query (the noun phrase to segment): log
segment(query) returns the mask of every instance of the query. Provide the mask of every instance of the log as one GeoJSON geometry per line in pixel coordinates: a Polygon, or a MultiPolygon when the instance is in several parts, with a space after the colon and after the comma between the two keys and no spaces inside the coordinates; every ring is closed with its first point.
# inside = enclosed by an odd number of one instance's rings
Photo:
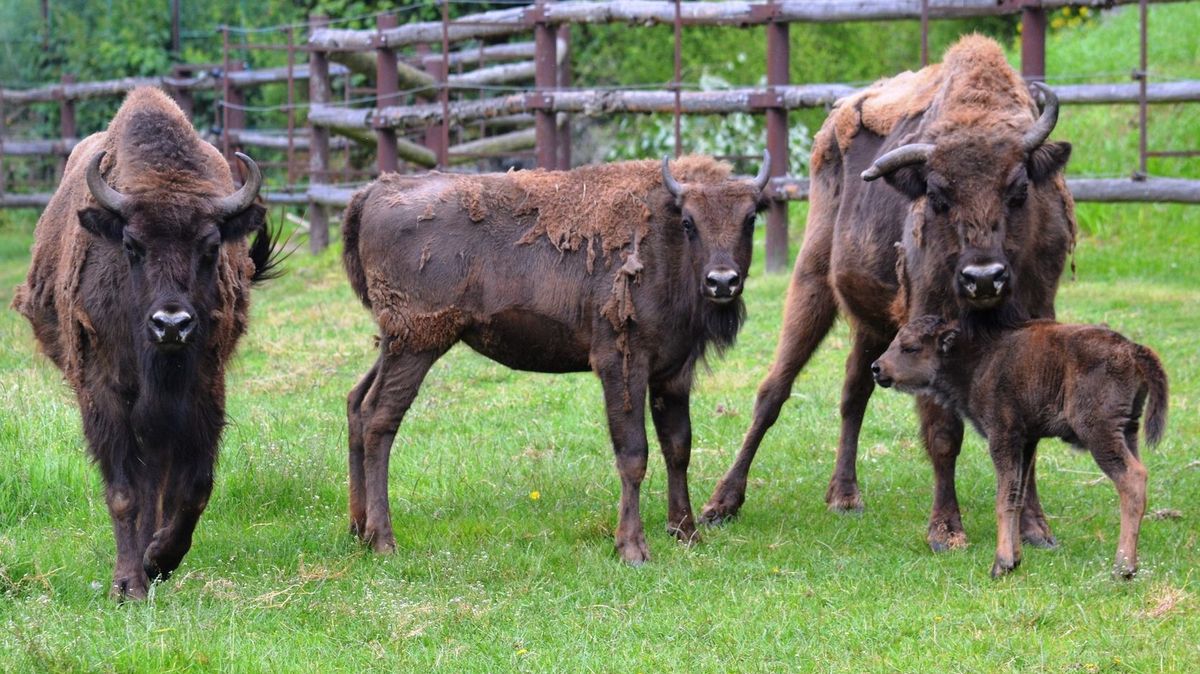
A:
{"type": "Polygon", "coordinates": [[[266,191],[264,191],[260,194],[266,203],[274,205],[305,205],[309,204],[307,192],[266,191]]]}
{"type": "MultiPolygon", "coordinates": [[[[279,67],[262,69],[233,71],[229,73],[229,79],[236,86],[240,87],[282,82],[286,82],[288,78],[287,67],[279,67]]],[[[309,67],[306,63],[296,65],[293,70],[293,80],[307,80],[309,76],[309,67]]],[[[349,72],[349,67],[339,64],[329,66],[329,76],[346,76],[349,72]]]]}
{"type": "Polygon", "coordinates": [[[355,188],[345,188],[319,184],[310,184],[305,194],[311,202],[324,205],[344,208],[349,203],[350,199],[356,190],[355,188]]]}
{"type": "Polygon", "coordinates": [[[196,77],[188,78],[160,77],[134,77],[102,81],[51,85],[34,89],[20,90],[4,89],[0,94],[6,104],[24,104],[40,102],[55,102],[65,99],[76,100],[90,98],[122,95],[140,86],[154,86],[165,89],[216,89],[220,80],[207,73],[202,73],[196,77]]]}
{"type": "MultiPolygon", "coordinates": [[[[481,48],[477,47],[467,47],[451,52],[447,63],[452,67],[463,65],[476,65],[480,63],[532,59],[535,55],[535,47],[533,42],[515,42],[492,45],[487,45],[481,48]]],[[[441,61],[440,55],[431,55],[424,58],[428,60],[441,61]]]]}
{"type": "MultiPolygon", "coordinates": [[[[1054,85],[1053,89],[1062,103],[1086,104],[1124,103],[1137,102],[1139,98],[1139,83],[1107,84],[1054,85]]],[[[1171,82],[1149,83],[1147,87],[1147,101],[1153,103],[1167,103],[1200,101],[1200,81],[1193,80],[1171,82]]]]}
{"type": "Polygon", "coordinates": [[[1170,178],[1149,178],[1145,180],[1068,178],[1067,185],[1077,201],[1100,202],[1147,202],[1200,203],[1200,180],[1194,180],[1170,178]]]}
{"type": "MultiPolygon", "coordinates": [[[[917,0],[784,0],[771,5],[774,13],[760,9],[766,4],[728,0],[716,2],[682,2],[679,8],[684,25],[760,25],[774,20],[793,22],[830,22],[874,20],[917,19],[921,17],[921,2],[917,0]]],[[[611,0],[548,3],[544,6],[545,20],[553,24],[577,24],[622,22],[642,24],[673,24],[675,3],[668,0],[611,0]]],[[[450,22],[448,32],[450,41],[515,34],[529,31],[532,26],[532,8],[519,7],[465,16],[450,22]]],[[[1018,13],[1022,3],[992,0],[928,0],[930,18],[958,18],[1018,13]]],[[[376,31],[323,29],[311,32],[309,45],[323,49],[351,51],[373,49],[372,38],[381,34],[376,31]]],[[[389,46],[436,42],[441,39],[442,22],[416,22],[383,31],[381,35],[389,46]]],[[[1040,0],[1039,5],[1046,9],[1083,5],[1099,8],[1125,4],[1137,4],[1137,0],[1040,0]]],[[[1151,0],[1155,2],[1174,2],[1180,0],[1151,0]]]]}
{"type": "Polygon", "coordinates": [[[486,137],[452,146],[449,151],[451,164],[464,163],[477,159],[482,155],[499,155],[529,149],[535,147],[535,130],[530,128],[520,130],[498,135],[486,137]]]}
{"type": "MultiPolygon", "coordinates": [[[[368,76],[371,81],[375,81],[377,63],[376,56],[370,53],[348,52],[330,52],[329,57],[331,61],[338,62],[356,73],[368,76]]],[[[424,87],[436,87],[436,80],[429,74],[402,61],[397,61],[398,78],[398,86],[402,89],[416,89],[424,87]]]]}
{"type": "MultiPolygon", "coordinates": [[[[575,113],[593,116],[621,113],[668,113],[674,110],[674,91],[655,91],[570,90],[552,92],[548,108],[556,112],[575,113]]],[[[355,128],[374,128],[371,124],[393,128],[432,123],[441,120],[442,108],[437,103],[384,107],[376,110],[314,106],[309,110],[309,119],[314,124],[355,128]]],[[[706,92],[683,92],[680,97],[682,112],[690,114],[723,114],[753,110],[752,97],[766,91],[757,87],[706,92]]],[[[450,123],[462,123],[473,120],[533,112],[530,99],[523,93],[481,100],[457,102],[450,106],[450,123]]],[[[856,88],[840,84],[820,84],[816,85],[796,85],[776,88],[781,106],[788,109],[830,106],[836,99],[853,92],[856,88]]]]}
{"type": "Polygon", "coordinates": [[[522,62],[484,67],[458,75],[453,73],[448,79],[450,86],[467,88],[477,85],[497,84],[532,80],[535,72],[535,64],[532,60],[522,62]]]}
{"type": "Polygon", "coordinates": [[[78,139],[15,140],[14,140],[0,138],[0,155],[9,156],[68,155],[77,143],[78,139]]]}
{"type": "MultiPolygon", "coordinates": [[[[286,130],[255,130],[237,129],[231,131],[231,138],[238,144],[276,149],[288,149],[288,138],[286,130]]],[[[294,149],[308,151],[311,146],[310,135],[306,129],[297,129],[292,138],[294,149]]],[[[344,149],[349,146],[348,138],[330,138],[330,147],[337,149],[344,149]]]]}
{"type": "Polygon", "coordinates": [[[0,194],[0,207],[7,208],[45,208],[53,194],[51,193],[21,194],[4,193],[6,194],[0,194]]]}

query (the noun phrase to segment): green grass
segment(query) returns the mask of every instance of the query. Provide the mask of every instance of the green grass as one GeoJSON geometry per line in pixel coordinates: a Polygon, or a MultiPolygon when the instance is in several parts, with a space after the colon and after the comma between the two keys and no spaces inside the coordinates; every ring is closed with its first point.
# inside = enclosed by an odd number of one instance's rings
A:
{"type": "MultiPolygon", "coordinates": [[[[216,489],[184,565],[144,603],[116,606],[105,597],[115,547],[97,472],[86,460],[75,402],[55,369],[35,351],[30,329],[14,311],[0,311],[0,670],[5,671],[692,671],[1195,671],[1200,668],[1199,529],[1200,365],[1194,334],[1200,322],[1200,211],[1194,207],[1082,205],[1076,280],[1063,279],[1058,307],[1063,320],[1104,322],[1160,352],[1172,381],[1171,416],[1165,443],[1143,454],[1150,472],[1150,510],[1179,510],[1181,518],[1146,519],[1141,541],[1142,572],[1130,583],[1109,578],[1118,527],[1117,494],[1089,457],[1052,440],[1043,443],[1038,484],[1061,548],[1029,551],[1016,574],[996,582],[988,577],[995,537],[993,473],[980,439],[970,434],[957,471],[970,548],[936,556],[923,543],[932,480],[908,397],[879,391],[870,407],[862,435],[859,474],[868,509],[859,517],[827,514],[822,498],[833,461],[847,329],[841,323],[797,381],[792,400],[761,448],[743,515],[730,526],[704,530],[701,545],[684,549],[665,534],[665,477],[654,445],[642,502],[653,560],[639,569],[624,568],[611,549],[618,491],[598,385],[593,376],[514,373],[459,346],[434,367],[395,444],[389,484],[399,552],[385,559],[368,554],[347,534],[344,395],[373,360],[372,325],[344,282],[335,250],[290,258],[287,275],[255,293],[251,328],[230,371],[229,417],[216,489]]],[[[692,500],[702,505],[739,444],[773,350],[787,277],[763,275],[760,256],[746,295],[750,316],[738,346],[700,378],[693,398],[692,500]]],[[[1067,108],[1057,135],[1080,148],[1070,170],[1082,174],[1131,165],[1132,154],[1102,155],[1103,144],[1129,145],[1101,113],[1067,108]]],[[[26,213],[0,213],[0,298],[6,305],[27,267],[32,225],[26,213]]],[[[1082,30],[1079,61],[1130,38],[1128,13],[1082,30]]],[[[1152,9],[1185,40],[1200,26],[1194,5],[1152,9]]]]}

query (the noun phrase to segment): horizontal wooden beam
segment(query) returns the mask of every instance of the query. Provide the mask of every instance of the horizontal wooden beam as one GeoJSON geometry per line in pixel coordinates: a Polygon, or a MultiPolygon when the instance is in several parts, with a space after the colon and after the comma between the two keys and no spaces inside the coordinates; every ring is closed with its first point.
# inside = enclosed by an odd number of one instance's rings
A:
{"type": "MultiPolygon", "coordinates": [[[[259,147],[287,150],[288,146],[288,140],[287,131],[283,129],[275,130],[230,129],[230,138],[240,144],[259,147]]],[[[310,147],[310,138],[307,129],[296,129],[294,133],[292,147],[297,150],[307,151],[310,147]]],[[[338,136],[329,139],[330,149],[344,149],[349,146],[349,140],[359,140],[338,136]]]]}
{"type": "MultiPolygon", "coordinates": [[[[1139,83],[1106,84],[1053,85],[1053,89],[1062,103],[1085,104],[1130,103],[1139,101],[1139,83]]],[[[1200,81],[1193,80],[1147,83],[1147,100],[1151,103],[1191,102],[1200,101],[1200,81]]]]}
{"type": "MultiPolygon", "coordinates": [[[[287,66],[270,68],[234,71],[229,73],[229,79],[236,86],[240,87],[282,82],[286,82],[288,78],[287,66]]],[[[307,80],[309,76],[309,67],[307,63],[301,63],[294,66],[292,77],[296,80],[307,80]]],[[[345,76],[351,71],[344,64],[329,64],[329,76],[345,76]]]]}
{"type": "MultiPolygon", "coordinates": [[[[798,22],[832,22],[874,20],[916,19],[921,17],[921,2],[917,0],[784,0],[770,4],[727,0],[714,2],[682,2],[680,6],[681,19],[685,25],[740,25],[763,24],[773,21],[798,22]]],[[[669,0],[611,0],[548,3],[541,7],[544,22],[555,24],[629,23],[644,24],[671,24],[674,20],[675,3],[669,0]]],[[[309,46],[332,51],[359,51],[377,48],[382,43],[392,46],[439,42],[442,35],[442,22],[431,21],[410,23],[383,31],[332,29],[314,30],[309,39],[309,46]]],[[[450,22],[447,30],[450,42],[509,35],[530,31],[538,9],[531,7],[518,7],[464,16],[450,22]]],[[[1021,12],[1022,3],[993,0],[928,0],[929,17],[936,19],[973,17],[1021,12]]],[[[1038,5],[1047,9],[1082,5],[1100,8],[1126,4],[1136,4],[1138,0],[1039,0],[1038,5]]],[[[1170,2],[1179,0],[1151,0],[1155,2],[1170,2]]]]}
{"type": "MultiPolygon", "coordinates": [[[[1145,180],[1120,179],[1072,178],[1068,177],[1067,184],[1077,202],[1162,202],[1200,204],[1200,180],[1165,178],[1149,178],[1145,180]]],[[[770,181],[775,198],[786,200],[807,200],[809,195],[809,179],[786,176],[770,181]]]]}
{"type": "Polygon", "coordinates": [[[17,140],[0,138],[0,155],[11,156],[68,155],[77,143],[79,139],[59,139],[17,140]]]}
{"type": "Polygon", "coordinates": [[[451,146],[449,150],[450,160],[452,164],[466,163],[479,158],[483,155],[501,155],[535,147],[535,129],[531,127],[498,135],[489,136],[451,146]]]}
{"type": "Polygon", "coordinates": [[[221,80],[208,73],[202,73],[196,77],[188,78],[160,77],[134,77],[103,81],[57,84],[26,90],[3,89],[0,94],[6,104],[24,104],[40,102],[55,102],[66,99],[72,100],[123,95],[136,88],[143,86],[154,86],[166,89],[215,89],[221,80]]]}

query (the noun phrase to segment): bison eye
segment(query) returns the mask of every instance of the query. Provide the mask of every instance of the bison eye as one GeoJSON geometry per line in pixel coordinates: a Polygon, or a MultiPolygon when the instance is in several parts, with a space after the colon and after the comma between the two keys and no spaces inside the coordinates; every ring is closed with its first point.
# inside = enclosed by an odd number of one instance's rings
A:
{"type": "Polygon", "coordinates": [[[130,262],[133,263],[140,262],[144,255],[144,250],[141,246],[129,239],[124,239],[123,244],[124,250],[130,262]]]}
{"type": "Polygon", "coordinates": [[[685,233],[689,239],[694,239],[696,235],[695,223],[691,217],[685,216],[682,220],[682,225],[685,233]]]}
{"type": "Polygon", "coordinates": [[[743,234],[746,236],[752,236],[757,219],[755,215],[749,215],[746,219],[743,225],[743,234]]]}
{"type": "Polygon", "coordinates": [[[918,346],[913,346],[902,346],[900,350],[905,354],[914,354],[920,352],[921,348],[918,346]]]}

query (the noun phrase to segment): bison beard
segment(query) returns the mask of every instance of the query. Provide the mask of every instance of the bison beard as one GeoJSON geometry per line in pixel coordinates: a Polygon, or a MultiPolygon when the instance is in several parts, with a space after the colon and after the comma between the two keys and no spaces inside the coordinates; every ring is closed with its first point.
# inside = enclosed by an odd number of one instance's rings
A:
{"type": "Polygon", "coordinates": [[[622,487],[615,544],[622,559],[636,565],[650,558],[640,515],[639,492],[647,464],[646,398],[668,469],[668,530],[684,543],[697,539],[686,482],[691,443],[689,400],[695,365],[711,344],[718,354],[733,344],[746,312],[739,293],[750,263],[754,217],[762,207],[766,168],[751,182],[729,180],[729,167],[707,158],[685,157],[673,163],[631,162],[558,172],[537,171],[471,176],[432,174],[420,177],[386,176],[355,194],[343,218],[344,263],[351,285],[381,327],[379,359],[347,397],[351,531],[380,553],[396,549],[387,495],[387,460],[401,422],[431,365],[458,341],[511,368],[547,372],[595,371],[603,388],[608,425],[622,487]]]}

